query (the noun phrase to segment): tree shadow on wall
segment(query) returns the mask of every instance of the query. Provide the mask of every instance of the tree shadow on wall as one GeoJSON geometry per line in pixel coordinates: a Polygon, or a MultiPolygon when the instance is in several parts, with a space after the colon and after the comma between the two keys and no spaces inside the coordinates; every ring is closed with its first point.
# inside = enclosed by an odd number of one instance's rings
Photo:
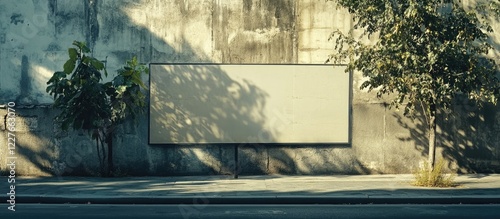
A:
{"type": "MultiPolygon", "coordinates": [[[[242,142],[238,142],[241,166],[240,173],[251,174],[283,173],[292,174],[306,174],[310,171],[324,174],[341,172],[360,163],[356,158],[351,157],[345,162],[336,160],[342,155],[328,153],[338,148],[345,150],[344,146],[333,145],[321,146],[294,146],[284,145],[269,147],[265,144],[245,144],[249,142],[258,142],[262,139],[273,142],[277,134],[264,125],[268,119],[263,111],[266,106],[267,94],[249,81],[235,81],[217,66],[207,67],[191,66],[188,72],[183,69],[172,69],[175,73],[166,81],[154,81],[154,83],[163,84],[173,91],[168,93],[163,91],[152,96],[158,104],[150,108],[157,119],[152,125],[157,127],[150,129],[155,135],[181,142],[196,140],[200,142],[230,142],[236,136],[250,136],[242,142]],[[234,124],[244,127],[244,131],[235,129],[234,124]],[[336,166],[337,172],[327,166],[336,166]],[[314,152],[306,152],[309,148],[314,152]]],[[[136,55],[141,62],[188,63],[201,63],[212,62],[211,57],[199,56],[201,48],[191,45],[184,34],[194,34],[186,22],[173,23],[167,19],[161,24],[153,20],[147,25],[138,24],[136,19],[143,19],[129,15],[129,8],[151,3],[151,1],[132,2],[134,1],[94,1],[95,7],[90,8],[86,1],[84,11],[92,11],[84,16],[97,16],[83,23],[92,27],[85,28],[84,36],[94,48],[94,56],[101,60],[109,54],[108,65],[122,64],[136,55]],[[99,21],[99,26],[91,26],[95,21],[99,21]],[[179,30],[170,31],[171,25],[179,30]]],[[[114,153],[115,166],[125,173],[132,175],[161,175],[232,174],[235,167],[233,144],[148,145],[148,129],[147,122],[141,122],[131,129],[121,127],[117,136],[114,153]]],[[[95,147],[88,141],[89,150],[77,154],[79,159],[66,159],[73,157],[75,145],[74,132],[69,132],[69,136],[46,135],[61,142],[60,155],[56,158],[26,146],[21,152],[31,159],[32,164],[50,172],[46,166],[56,162],[70,163],[74,171],[61,173],[65,175],[90,175],[84,170],[86,166],[96,166],[97,159],[95,147]],[[36,154],[35,158],[28,154],[36,154]]],[[[66,7],[54,7],[54,11],[48,15],[56,28],[54,35],[60,34],[73,24],[82,25],[81,16],[70,17],[72,11],[66,7]]],[[[242,56],[259,54],[252,48],[242,47],[241,52],[242,56]]],[[[229,38],[231,33],[221,32],[221,36],[212,36],[216,38],[229,38]]],[[[206,21],[201,21],[207,25],[213,25],[210,19],[217,19],[214,14],[206,21]]],[[[175,1],[181,9],[188,7],[181,1],[175,1]]],[[[196,12],[187,10],[181,14],[185,17],[196,12]]],[[[293,6],[292,4],[268,1],[273,4],[293,6]]],[[[230,61],[231,57],[223,57],[222,63],[230,61]]],[[[353,171],[353,173],[366,173],[366,170],[353,171]]],[[[267,46],[263,46],[265,54],[269,53],[267,46]]],[[[148,121],[147,116],[142,116],[142,121],[148,121]]],[[[265,10],[278,10],[273,6],[265,10]]],[[[68,36],[56,36],[57,40],[68,36]]],[[[152,1],[161,5],[163,1],[152,1]]],[[[60,51],[66,57],[67,51],[60,51]]],[[[260,28],[256,25],[248,28],[260,28]]],[[[63,49],[68,45],[60,45],[63,49]]]]}
{"type": "MultiPolygon", "coordinates": [[[[267,174],[271,173],[290,174],[299,174],[366,173],[370,172],[353,156],[348,145],[318,145],[312,144],[306,145],[268,144],[279,138],[279,128],[268,124],[287,123],[279,118],[268,118],[264,113],[266,106],[266,100],[269,95],[255,85],[248,81],[236,81],[232,79],[217,65],[160,65],[152,64],[150,107],[150,142],[159,146],[176,148],[175,152],[178,156],[164,155],[175,161],[166,165],[174,167],[176,163],[182,166],[189,166],[189,162],[193,163],[192,158],[198,158],[194,163],[203,163],[213,167],[209,172],[215,174],[228,174],[233,172],[235,168],[234,146],[238,147],[241,168],[238,173],[245,174],[267,174]],[[210,143],[204,145],[198,143],[210,143]]],[[[198,173],[206,173],[206,170],[199,169],[198,173]]],[[[172,168],[171,172],[179,172],[172,168]]],[[[181,172],[191,172],[185,169],[181,172]]]]}
{"type": "MultiPolygon", "coordinates": [[[[189,143],[184,145],[172,144],[146,145],[150,157],[149,166],[154,166],[150,174],[167,175],[220,174],[231,174],[236,166],[233,146],[239,146],[239,174],[267,174],[271,173],[294,174],[369,173],[352,154],[349,145],[276,145],[262,144],[258,142],[273,142],[280,135],[265,124],[274,118],[266,117],[264,111],[268,94],[249,81],[235,81],[216,65],[201,67],[193,65],[189,66],[173,65],[169,70],[169,76],[156,78],[152,75],[150,84],[160,85],[167,89],[156,89],[151,86],[150,117],[157,119],[151,122],[149,131],[161,139],[189,143]],[[236,142],[233,144],[199,144],[190,142],[236,142]]],[[[184,33],[191,28],[186,21],[175,25],[183,34],[172,33],[179,45],[171,45],[161,34],[138,24],[125,13],[128,7],[135,7],[137,3],[127,3],[120,6],[124,24],[117,25],[138,30],[140,41],[144,42],[138,55],[145,62],[176,63],[211,63],[211,57],[200,56],[200,49],[190,44],[184,33]]],[[[253,8],[252,10],[266,10],[277,17],[279,28],[285,30],[294,29],[290,26],[285,28],[287,19],[281,19],[282,7],[294,6],[289,0],[271,1],[263,5],[264,9],[253,8]]],[[[214,46],[223,41],[228,41],[232,33],[224,29],[216,30],[221,15],[213,12],[205,25],[212,25],[214,46]]],[[[268,19],[245,24],[244,31],[258,31],[264,27],[271,28],[268,19]]],[[[243,60],[260,61],[251,57],[260,54],[254,49],[259,47],[246,47],[236,48],[241,56],[250,56],[243,60]]],[[[186,10],[187,5],[181,0],[175,3],[183,16],[192,15],[195,11],[186,10]]],[[[231,62],[232,57],[224,55],[224,51],[236,49],[227,44],[227,48],[218,48],[223,54],[222,63],[231,62]]],[[[142,130],[142,138],[138,141],[141,147],[148,140],[147,130],[142,130]]],[[[265,45],[260,53],[268,54],[268,49],[265,45]]],[[[218,13],[229,13],[225,8],[218,13]]],[[[249,37],[248,42],[255,43],[253,38],[249,37]]],[[[245,39],[241,39],[241,43],[246,45],[245,39]]],[[[171,23],[164,26],[169,27],[171,23]]]]}
{"type": "Polygon", "coordinates": [[[151,80],[150,106],[151,128],[151,143],[170,144],[182,143],[192,144],[201,143],[223,143],[248,142],[265,132],[266,139],[273,141],[275,135],[265,129],[264,124],[267,119],[264,110],[266,103],[267,94],[257,86],[248,81],[238,82],[232,79],[217,65],[172,65],[166,66],[152,64],[151,68],[158,71],[152,71],[151,80]]]}
{"type": "Polygon", "coordinates": [[[267,118],[264,112],[268,95],[257,86],[247,81],[236,81],[232,79],[217,65],[168,65],[152,65],[151,68],[160,71],[152,71],[152,74],[166,74],[162,76],[151,75],[150,112],[150,141],[156,149],[160,149],[169,161],[165,163],[167,171],[172,173],[199,174],[231,174],[235,167],[233,146],[237,144],[254,141],[264,137],[266,141],[274,141],[276,134],[269,130],[265,125],[267,118]],[[169,149],[175,150],[176,157],[168,154],[169,149]]]}
{"type": "MultiPolygon", "coordinates": [[[[500,173],[500,122],[499,107],[489,104],[480,109],[464,97],[459,97],[456,98],[449,114],[438,113],[437,122],[438,126],[436,139],[437,151],[437,160],[441,157],[448,162],[448,168],[459,173],[500,173]]],[[[419,111],[411,125],[401,115],[394,113],[393,115],[397,120],[400,126],[410,131],[411,137],[407,138],[399,138],[403,141],[413,141],[416,149],[421,152],[422,156],[427,158],[428,154],[428,126],[425,118],[420,111],[419,111]]]]}

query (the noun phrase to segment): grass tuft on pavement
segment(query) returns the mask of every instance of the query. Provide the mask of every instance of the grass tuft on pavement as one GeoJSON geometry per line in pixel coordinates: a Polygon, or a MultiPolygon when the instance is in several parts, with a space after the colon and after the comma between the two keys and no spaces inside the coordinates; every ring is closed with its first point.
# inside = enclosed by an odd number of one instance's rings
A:
{"type": "Polygon", "coordinates": [[[444,172],[445,161],[439,160],[435,165],[433,170],[428,162],[424,162],[424,166],[414,171],[413,176],[414,174],[414,180],[411,184],[415,186],[428,187],[454,187],[458,185],[454,181],[457,174],[448,174],[444,172]]]}

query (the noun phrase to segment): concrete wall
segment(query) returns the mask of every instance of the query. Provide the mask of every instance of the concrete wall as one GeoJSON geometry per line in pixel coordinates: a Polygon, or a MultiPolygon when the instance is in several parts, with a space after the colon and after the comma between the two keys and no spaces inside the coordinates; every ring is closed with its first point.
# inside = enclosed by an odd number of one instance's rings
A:
{"type": "MultiPolygon", "coordinates": [[[[16,102],[17,173],[23,175],[94,175],[99,172],[95,145],[84,132],[63,132],[51,121],[58,111],[50,108],[53,99],[45,93],[46,82],[54,71],[61,70],[73,40],[87,41],[96,58],[106,61],[108,72],[114,72],[135,54],[143,63],[158,62],[191,63],[196,62],[221,63],[323,63],[334,44],[327,41],[329,33],[336,29],[347,31],[352,27],[350,15],[345,11],[336,9],[334,3],[321,0],[251,0],[231,1],[209,0],[84,0],[80,1],[64,0],[32,1],[0,1],[0,103],[16,102]]],[[[384,99],[377,99],[374,94],[358,89],[364,78],[356,71],[353,76],[352,123],[352,145],[239,145],[240,174],[329,174],[408,173],[426,158],[425,121],[418,116],[414,121],[403,117],[401,113],[389,108],[384,99]]],[[[155,175],[230,174],[234,168],[234,145],[148,146],[148,119],[145,114],[136,125],[130,121],[121,127],[116,138],[114,159],[119,175],[155,175]]],[[[456,113],[440,120],[438,156],[451,161],[450,168],[463,172],[500,172],[500,116],[498,107],[489,106],[481,110],[469,105],[466,100],[457,100],[456,113]]],[[[0,143],[0,169],[5,173],[8,154],[5,124],[6,105],[0,108],[0,143]]],[[[495,22],[494,29],[499,32],[500,26],[495,22]]],[[[499,45],[498,34],[492,40],[499,45]]],[[[498,57],[499,46],[492,56],[498,57]]]]}

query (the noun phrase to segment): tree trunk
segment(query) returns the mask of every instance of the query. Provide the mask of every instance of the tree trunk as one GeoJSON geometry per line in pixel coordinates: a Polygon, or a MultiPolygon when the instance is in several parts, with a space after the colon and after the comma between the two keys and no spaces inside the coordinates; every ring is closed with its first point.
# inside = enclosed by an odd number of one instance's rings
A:
{"type": "Polygon", "coordinates": [[[435,161],[436,145],[436,108],[435,104],[431,104],[430,108],[429,121],[429,153],[428,162],[430,166],[430,167],[431,172],[434,168],[435,161]]]}
{"type": "Polygon", "coordinates": [[[113,137],[112,132],[108,133],[107,134],[106,139],[106,143],[108,148],[107,159],[107,175],[108,177],[112,175],[111,174],[113,169],[113,137]]]}

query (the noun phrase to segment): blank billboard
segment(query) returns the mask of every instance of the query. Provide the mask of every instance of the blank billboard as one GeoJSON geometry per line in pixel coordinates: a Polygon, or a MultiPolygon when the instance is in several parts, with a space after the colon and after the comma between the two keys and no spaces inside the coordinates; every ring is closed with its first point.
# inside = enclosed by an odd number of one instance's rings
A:
{"type": "Polygon", "coordinates": [[[350,75],[344,72],[346,66],[320,65],[275,65],[191,64],[150,64],[150,93],[149,144],[260,143],[282,143],[287,144],[305,143],[309,144],[320,143],[337,143],[346,144],[350,143],[350,75]]]}

